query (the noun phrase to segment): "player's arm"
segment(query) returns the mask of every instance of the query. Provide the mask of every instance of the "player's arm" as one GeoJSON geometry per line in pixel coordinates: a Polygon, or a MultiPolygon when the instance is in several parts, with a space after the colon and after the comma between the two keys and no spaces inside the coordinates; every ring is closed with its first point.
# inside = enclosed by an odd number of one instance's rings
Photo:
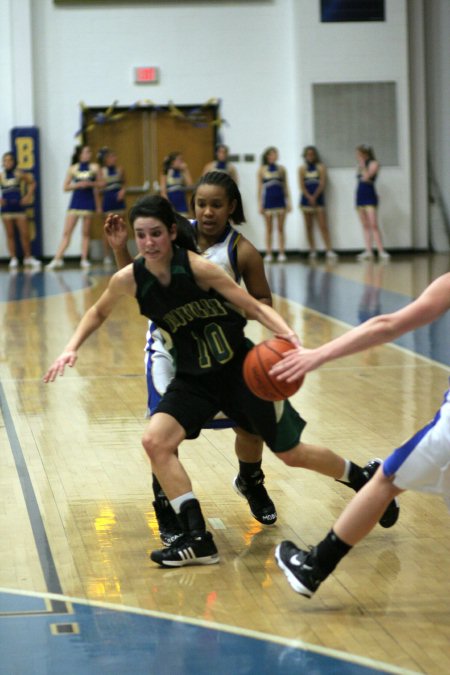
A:
{"type": "Polygon", "coordinates": [[[104,226],[104,230],[105,236],[110,247],[113,251],[116,263],[118,268],[121,269],[132,263],[133,259],[128,250],[127,244],[128,240],[128,231],[127,226],[123,218],[117,214],[109,214],[106,219],[104,226]]]}
{"type": "Polygon", "coordinates": [[[233,305],[244,311],[248,319],[255,319],[278,336],[287,338],[295,345],[299,344],[298,337],[279,314],[271,307],[257,300],[235,282],[223,269],[192,252],[188,252],[191,268],[198,285],[205,290],[214,289],[233,305]]]}
{"type": "Polygon", "coordinates": [[[238,252],[237,261],[238,269],[241,275],[248,293],[258,300],[272,307],[272,298],[270,288],[265,273],[263,261],[261,256],[257,250],[248,240],[241,236],[237,244],[238,252]]]}
{"type": "Polygon", "coordinates": [[[430,323],[450,309],[450,273],[446,273],[431,283],[419,297],[404,308],[390,314],[376,316],[341,336],[313,350],[301,348],[288,352],[281,362],[272,368],[271,373],[275,374],[288,381],[293,381],[329,361],[349,355],[393,340],[405,333],[430,323]]]}
{"type": "Polygon", "coordinates": [[[110,314],[120,298],[124,295],[129,295],[134,296],[136,287],[135,285],[132,266],[130,266],[114,274],[109,283],[108,286],[99,299],[85,314],[81,320],[77,328],[63,351],[50,367],[44,377],[44,382],[53,382],[58,375],[63,375],[66,365],[71,367],[75,364],[78,355],[77,351],[90,335],[98,329],[110,314]]]}

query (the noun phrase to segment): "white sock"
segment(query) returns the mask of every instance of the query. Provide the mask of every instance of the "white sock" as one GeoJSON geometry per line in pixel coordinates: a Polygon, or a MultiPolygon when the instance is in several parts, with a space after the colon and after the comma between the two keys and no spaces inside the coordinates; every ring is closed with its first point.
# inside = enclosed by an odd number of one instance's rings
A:
{"type": "Polygon", "coordinates": [[[185,502],[189,500],[196,499],[194,494],[192,493],[194,492],[188,492],[172,500],[170,500],[170,502],[176,514],[179,514],[181,510],[181,505],[185,502]]]}
{"type": "Polygon", "coordinates": [[[349,482],[349,475],[351,464],[350,460],[344,459],[345,465],[344,471],[342,476],[338,479],[345,482],[349,482]]]}

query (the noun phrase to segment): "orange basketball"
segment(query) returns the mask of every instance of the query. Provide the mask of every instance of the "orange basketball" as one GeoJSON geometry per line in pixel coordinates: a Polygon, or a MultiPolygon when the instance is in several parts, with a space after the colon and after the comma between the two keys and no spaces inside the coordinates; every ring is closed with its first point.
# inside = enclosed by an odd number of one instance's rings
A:
{"type": "Polygon", "coordinates": [[[265,400],[274,401],[284,400],[296,393],[301,386],[304,378],[293,382],[289,382],[278,380],[270,376],[269,372],[273,365],[279,362],[284,352],[293,349],[293,345],[290,341],[280,338],[273,338],[260,343],[250,350],[245,358],[243,365],[243,376],[246,383],[250,390],[257,396],[265,400]]]}

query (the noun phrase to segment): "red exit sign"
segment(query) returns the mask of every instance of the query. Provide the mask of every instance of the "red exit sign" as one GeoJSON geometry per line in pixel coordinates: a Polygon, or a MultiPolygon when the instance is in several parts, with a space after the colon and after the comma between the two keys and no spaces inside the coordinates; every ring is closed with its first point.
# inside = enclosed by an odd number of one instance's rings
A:
{"type": "Polygon", "coordinates": [[[135,83],[147,84],[152,83],[159,83],[159,68],[155,67],[135,67],[135,83]]]}

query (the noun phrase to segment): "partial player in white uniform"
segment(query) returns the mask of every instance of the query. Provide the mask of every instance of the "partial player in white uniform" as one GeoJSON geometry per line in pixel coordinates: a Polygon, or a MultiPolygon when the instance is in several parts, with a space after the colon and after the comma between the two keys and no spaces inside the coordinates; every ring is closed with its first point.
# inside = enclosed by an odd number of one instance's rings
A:
{"type": "MultiPolygon", "coordinates": [[[[389,502],[406,489],[442,495],[450,506],[450,389],[445,392],[443,402],[433,419],[389,456],[371,479],[350,502],[326,537],[310,551],[304,551],[288,540],[283,542],[276,548],[276,559],[293,589],[306,597],[311,597],[344,556],[363,538],[371,531],[389,502]]],[[[432,322],[450,309],[450,273],[446,273],[431,283],[415,301],[394,313],[376,316],[338,338],[313,350],[299,348],[287,353],[283,361],[272,369],[281,379],[294,380],[327,362],[395,339],[405,333],[432,322]]]]}

